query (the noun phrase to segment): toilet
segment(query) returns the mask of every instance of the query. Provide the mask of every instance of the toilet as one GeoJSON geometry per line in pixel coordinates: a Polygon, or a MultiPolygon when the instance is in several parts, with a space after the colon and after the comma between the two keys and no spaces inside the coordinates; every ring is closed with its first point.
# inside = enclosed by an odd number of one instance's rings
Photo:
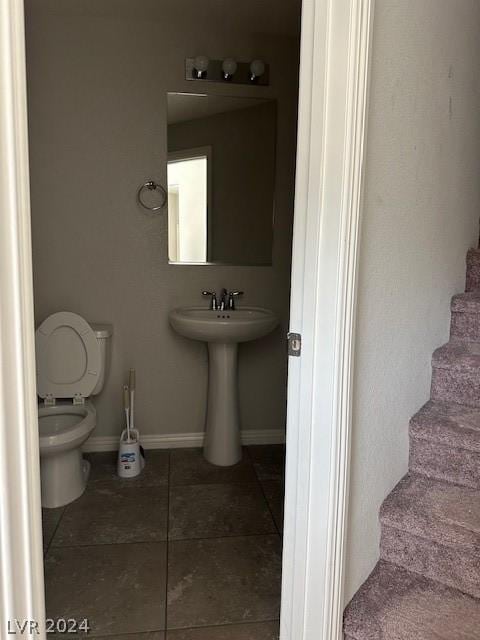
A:
{"type": "Polygon", "coordinates": [[[90,324],[79,315],[64,311],[52,315],[43,321],[36,331],[37,394],[43,401],[38,406],[41,479],[41,501],[43,507],[52,508],[63,506],[78,498],[86,488],[91,464],[82,457],[81,447],[96,426],[96,410],[89,398],[100,393],[104,384],[108,359],[108,346],[112,331],[111,325],[101,324],[90,324]]]}

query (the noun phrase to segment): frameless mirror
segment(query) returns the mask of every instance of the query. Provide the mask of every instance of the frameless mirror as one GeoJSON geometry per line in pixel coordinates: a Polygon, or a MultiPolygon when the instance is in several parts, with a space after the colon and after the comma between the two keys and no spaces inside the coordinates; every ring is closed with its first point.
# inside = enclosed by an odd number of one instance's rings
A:
{"type": "Polygon", "coordinates": [[[272,260],[273,222],[275,180],[276,100],[199,94],[168,93],[168,243],[170,263],[253,265],[270,265],[272,260]]]}

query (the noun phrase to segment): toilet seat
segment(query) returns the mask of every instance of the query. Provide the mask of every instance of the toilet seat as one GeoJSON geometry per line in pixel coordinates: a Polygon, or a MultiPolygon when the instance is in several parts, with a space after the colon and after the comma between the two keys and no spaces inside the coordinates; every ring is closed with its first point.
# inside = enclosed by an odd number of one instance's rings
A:
{"type": "Polygon", "coordinates": [[[93,328],[79,315],[69,312],[59,312],[48,317],[36,331],[37,392],[40,397],[45,399],[46,404],[55,404],[55,398],[72,398],[75,403],[83,403],[85,398],[89,396],[96,386],[101,370],[101,353],[99,344],[93,328]]]}
{"type": "Polygon", "coordinates": [[[69,449],[75,447],[76,442],[82,443],[95,426],[96,420],[96,409],[91,403],[87,402],[82,405],[75,405],[68,403],[61,403],[51,406],[40,404],[38,408],[40,453],[53,453],[65,447],[69,449]]]}

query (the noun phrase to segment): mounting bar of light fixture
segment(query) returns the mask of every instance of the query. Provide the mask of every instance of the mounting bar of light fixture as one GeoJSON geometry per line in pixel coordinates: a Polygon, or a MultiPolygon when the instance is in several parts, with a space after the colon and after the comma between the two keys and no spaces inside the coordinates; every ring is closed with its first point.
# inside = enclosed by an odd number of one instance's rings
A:
{"type": "Polygon", "coordinates": [[[265,86],[269,86],[269,65],[261,60],[257,59],[250,62],[239,62],[230,57],[223,60],[210,60],[205,55],[185,59],[185,78],[186,80],[222,83],[243,84],[265,86]]]}

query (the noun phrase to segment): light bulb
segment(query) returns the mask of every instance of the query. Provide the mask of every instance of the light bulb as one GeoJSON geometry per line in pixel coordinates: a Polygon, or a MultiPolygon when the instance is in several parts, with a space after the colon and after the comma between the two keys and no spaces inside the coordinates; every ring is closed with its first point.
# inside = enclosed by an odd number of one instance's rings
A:
{"type": "Polygon", "coordinates": [[[265,63],[261,60],[257,59],[251,62],[250,69],[251,74],[250,77],[251,81],[254,81],[264,74],[265,70],[265,63]]]}
{"type": "Polygon", "coordinates": [[[234,75],[237,70],[238,65],[236,61],[232,58],[227,58],[223,61],[222,66],[223,76],[225,80],[229,80],[234,75]]]}
{"type": "Polygon", "coordinates": [[[199,78],[204,78],[208,69],[209,63],[209,59],[206,55],[195,56],[194,63],[194,68],[198,79],[199,78]]]}

